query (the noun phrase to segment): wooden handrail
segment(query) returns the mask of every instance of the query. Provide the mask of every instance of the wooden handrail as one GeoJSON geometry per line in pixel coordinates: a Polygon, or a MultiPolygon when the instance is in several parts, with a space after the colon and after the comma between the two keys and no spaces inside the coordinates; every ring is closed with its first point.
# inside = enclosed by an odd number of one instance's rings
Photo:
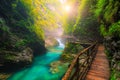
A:
{"type": "MultiPolygon", "coordinates": [[[[74,77],[74,75],[71,77],[71,74],[74,68],[76,69],[76,71],[72,73],[75,74],[79,75],[78,78],[80,76],[79,73],[79,71],[78,71],[80,68],[79,67],[85,64],[88,64],[86,69],[85,70],[87,70],[91,64],[92,61],[95,54],[91,54],[94,53],[96,52],[94,51],[97,43],[96,41],[95,43],[81,51],[72,62],[70,66],[65,74],[62,79],[63,80],[74,80],[70,78],[73,78],[78,76],[75,75],[74,77]],[[83,54],[84,54],[87,53],[88,56],[87,58],[89,59],[86,59],[84,63],[79,66],[79,57],[83,54]],[[89,61],[90,59],[90,63],[89,64],[85,62],[89,61]],[[91,58],[90,56],[91,56],[93,57],[91,58]],[[89,56],[88,54],[90,54],[89,56]],[[76,66],[77,66],[77,67],[76,68],[76,66]],[[79,69],[77,69],[77,68],[78,68],[79,69]]],[[[77,80],[81,80],[79,79],[77,78],[77,80]]],[[[85,72],[87,71],[83,71],[85,72]]]]}

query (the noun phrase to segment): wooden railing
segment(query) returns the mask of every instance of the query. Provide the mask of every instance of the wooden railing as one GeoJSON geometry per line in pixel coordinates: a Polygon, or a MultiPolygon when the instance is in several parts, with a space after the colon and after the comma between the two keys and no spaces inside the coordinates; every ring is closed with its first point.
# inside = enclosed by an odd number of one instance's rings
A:
{"type": "Polygon", "coordinates": [[[86,48],[78,54],[74,60],[72,62],[70,66],[65,74],[62,79],[63,80],[85,80],[86,75],[88,71],[90,68],[92,62],[96,54],[97,48],[97,42],[96,42],[90,46],[86,48]]]}

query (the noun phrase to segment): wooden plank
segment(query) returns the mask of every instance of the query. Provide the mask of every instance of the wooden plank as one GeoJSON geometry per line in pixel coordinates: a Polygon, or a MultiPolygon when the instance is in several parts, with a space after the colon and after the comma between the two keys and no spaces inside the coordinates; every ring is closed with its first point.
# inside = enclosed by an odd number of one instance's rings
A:
{"type": "Polygon", "coordinates": [[[100,45],[98,48],[98,49],[95,60],[94,60],[88,73],[86,77],[86,80],[109,80],[110,74],[109,64],[106,54],[104,52],[105,49],[103,45],[100,45]]]}
{"type": "Polygon", "coordinates": [[[84,49],[84,50],[80,52],[72,62],[70,66],[62,79],[63,80],[69,80],[69,78],[73,68],[74,68],[79,57],[81,55],[88,51],[89,49],[91,50],[93,50],[89,48],[95,47],[94,46],[98,43],[96,42],[90,46],[89,47],[84,49]]]}

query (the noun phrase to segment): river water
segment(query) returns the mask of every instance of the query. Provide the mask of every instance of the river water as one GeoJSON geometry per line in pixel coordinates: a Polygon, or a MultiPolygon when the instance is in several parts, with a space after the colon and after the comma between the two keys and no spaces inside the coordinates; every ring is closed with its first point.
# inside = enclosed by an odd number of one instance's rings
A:
{"type": "Polygon", "coordinates": [[[63,45],[60,39],[57,39],[59,43],[59,46],[58,46],[51,48],[52,49],[48,51],[48,52],[41,56],[37,56],[34,60],[30,67],[24,69],[13,74],[13,75],[8,78],[8,80],[61,80],[61,77],[64,75],[65,71],[64,67],[60,66],[59,67],[59,72],[55,73],[52,73],[50,70],[51,66],[50,68],[50,64],[51,62],[59,60],[61,54],[64,48],[64,43],[63,45]]]}

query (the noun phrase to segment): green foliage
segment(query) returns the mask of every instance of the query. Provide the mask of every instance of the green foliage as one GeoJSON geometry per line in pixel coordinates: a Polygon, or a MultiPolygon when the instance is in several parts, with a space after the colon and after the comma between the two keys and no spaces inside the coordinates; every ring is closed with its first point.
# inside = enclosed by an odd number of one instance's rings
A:
{"type": "Polygon", "coordinates": [[[115,75],[115,71],[112,71],[111,75],[110,80],[117,80],[115,75]]]}
{"type": "Polygon", "coordinates": [[[112,22],[112,20],[114,16],[117,12],[119,7],[118,6],[120,3],[118,1],[116,2],[112,0],[109,0],[109,4],[105,7],[104,12],[104,19],[106,19],[106,22],[112,22]]]}
{"type": "Polygon", "coordinates": [[[83,49],[83,47],[79,44],[71,43],[67,43],[66,45],[63,53],[68,54],[72,53],[75,54],[79,52],[79,51],[83,49]]]}
{"type": "Polygon", "coordinates": [[[101,24],[100,27],[101,35],[106,36],[108,35],[105,28],[104,24],[101,24]]]}
{"type": "MultiPolygon", "coordinates": [[[[31,41],[36,41],[38,36],[40,42],[44,43],[43,42],[44,36],[44,29],[48,29],[50,30],[56,28],[54,27],[58,27],[58,22],[60,22],[60,16],[59,12],[51,10],[50,6],[51,7],[54,7],[56,10],[56,5],[57,7],[58,8],[60,4],[59,4],[58,0],[33,0],[35,1],[31,0],[16,0],[8,1],[4,0],[6,1],[0,1],[0,16],[5,18],[6,20],[7,26],[9,26],[11,30],[12,34],[13,34],[21,38],[26,40],[28,44],[31,41]],[[7,8],[6,6],[7,4],[7,8]],[[37,38],[36,36],[37,34],[37,38]]],[[[1,28],[4,30],[8,30],[9,29],[5,26],[1,28]]],[[[2,21],[0,18],[0,25],[3,25],[2,21]]],[[[17,42],[17,46],[19,44],[20,46],[19,42],[17,42]]]]}
{"type": "MultiPolygon", "coordinates": [[[[116,70],[116,68],[113,68],[111,71],[110,80],[118,80],[120,78],[120,74],[119,70],[116,70]]],[[[119,65],[120,67],[120,62],[116,62],[117,67],[119,65]]]]}
{"type": "Polygon", "coordinates": [[[74,31],[77,27],[81,27],[79,25],[82,18],[86,16],[85,14],[88,14],[83,12],[86,12],[87,9],[83,9],[88,7],[87,6],[88,1],[86,0],[81,0],[79,3],[80,5],[78,9],[78,14],[77,19],[73,27],[74,27],[73,30],[74,31]]]}
{"type": "Polygon", "coordinates": [[[11,61],[9,60],[14,60],[15,58],[16,57],[10,54],[6,54],[4,57],[6,60],[11,61]]]}
{"type": "Polygon", "coordinates": [[[90,40],[95,38],[99,36],[99,30],[98,25],[99,27],[98,23],[96,19],[98,19],[93,15],[94,13],[94,11],[93,11],[95,7],[95,2],[93,6],[93,3],[95,1],[91,0],[93,1],[84,0],[81,0],[79,4],[80,4],[79,7],[78,12],[77,19],[74,24],[72,30],[73,35],[77,37],[79,39],[90,39],[90,40]]]}
{"type": "Polygon", "coordinates": [[[65,61],[70,62],[74,59],[74,57],[78,52],[79,54],[79,50],[80,52],[83,48],[80,44],[70,43],[66,43],[65,48],[62,54],[61,55],[61,60],[65,61]]]}
{"type": "Polygon", "coordinates": [[[9,28],[6,26],[5,22],[1,17],[0,19],[0,30],[7,32],[9,32],[9,28]]]}
{"type": "Polygon", "coordinates": [[[38,36],[40,38],[44,38],[44,31],[42,30],[46,30],[50,31],[48,30],[53,30],[58,27],[58,23],[61,23],[62,25],[61,18],[61,11],[59,9],[63,6],[61,5],[60,7],[60,2],[57,1],[59,0],[43,0],[45,1],[41,0],[33,0],[35,1],[31,0],[26,0],[28,1],[24,0],[20,0],[23,5],[26,9],[25,13],[26,12],[28,14],[29,18],[28,20],[30,21],[26,24],[29,24],[29,26],[27,26],[28,29],[33,30],[34,30],[34,31],[38,36]],[[31,20],[34,22],[31,22],[35,24],[30,24],[31,20]]]}
{"type": "Polygon", "coordinates": [[[26,26],[26,28],[33,32],[34,32],[38,35],[39,39],[43,38],[42,39],[44,38],[43,33],[43,32],[40,26],[42,26],[36,23],[37,18],[36,20],[37,16],[39,17],[38,13],[39,14],[36,10],[35,12],[35,8],[33,4],[32,5],[33,1],[31,0],[26,0],[28,1],[22,0],[21,1],[21,2],[23,6],[24,8],[25,6],[26,11],[24,12],[28,14],[27,15],[30,17],[27,19],[27,22],[24,22],[24,20],[19,21],[17,25],[24,26],[26,26]],[[32,21],[31,22],[31,20],[32,20],[32,21]],[[33,22],[34,22],[34,23],[33,24],[33,22]]]}
{"type": "Polygon", "coordinates": [[[109,28],[109,30],[106,30],[105,26],[102,24],[101,23],[100,30],[102,35],[105,36],[113,36],[120,37],[120,33],[119,35],[120,31],[120,21],[117,22],[112,24],[109,28]]]}
{"type": "Polygon", "coordinates": [[[74,57],[70,55],[72,54],[68,54],[62,53],[61,58],[62,62],[63,61],[71,62],[74,58],[74,57]]]}
{"type": "Polygon", "coordinates": [[[120,37],[120,21],[117,22],[112,24],[109,29],[109,34],[113,36],[114,36],[118,37],[116,36],[120,37]]]}
{"type": "Polygon", "coordinates": [[[25,46],[27,44],[27,40],[20,40],[18,41],[17,41],[15,45],[16,47],[25,46]]]}
{"type": "Polygon", "coordinates": [[[72,34],[73,28],[74,22],[75,24],[74,19],[70,19],[72,20],[68,20],[65,25],[64,28],[64,33],[67,34],[72,34]]]}
{"type": "Polygon", "coordinates": [[[103,10],[106,3],[106,0],[101,0],[97,1],[95,12],[95,15],[98,16],[102,14],[103,14],[103,10]]]}
{"type": "Polygon", "coordinates": [[[79,25],[78,23],[75,29],[74,27],[73,34],[74,35],[78,38],[84,38],[85,37],[90,38],[94,38],[98,36],[99,36],[99,31],[98,24],[95,17],[91,15],[89,16],[87,16],[87,17],[80,20],[79,25]]]}
{"type": "MultiPolygon", "coordinates": [[[[62,20],[63,26],[62,24],[64,31],[64,33],[70,35],[73,33],[74,26],[79,15],[78,12],[79,14],[79,9],[78,11],[79,7],[80,1],[70,0],[66,2],[66,5],[70,5],[71,7],[71,9],[69,13],[65,13],[65,11],[61,14],[63,14],[62,20]]],[[[64,6],[64,5],[63,4],[63,6],[64,6]]]]}
{"type": "Polygon", "coordinates": [[[119,5],[120,5],[119,1],[115,0],[116,1],[112,0],[99,0],[95,6],[96,8],[95,7],[94,12],[97,18],[98,17],[99,18],[99,22],[101,22],[100,30],[102,35],[105,36],[116,36],[120,37],[119,31],[120,33],[119,27],[120,29],[119,24],[119,18],[115,18],[118,17],[119,17],[118,10],[119,12],[119,5]]]}

